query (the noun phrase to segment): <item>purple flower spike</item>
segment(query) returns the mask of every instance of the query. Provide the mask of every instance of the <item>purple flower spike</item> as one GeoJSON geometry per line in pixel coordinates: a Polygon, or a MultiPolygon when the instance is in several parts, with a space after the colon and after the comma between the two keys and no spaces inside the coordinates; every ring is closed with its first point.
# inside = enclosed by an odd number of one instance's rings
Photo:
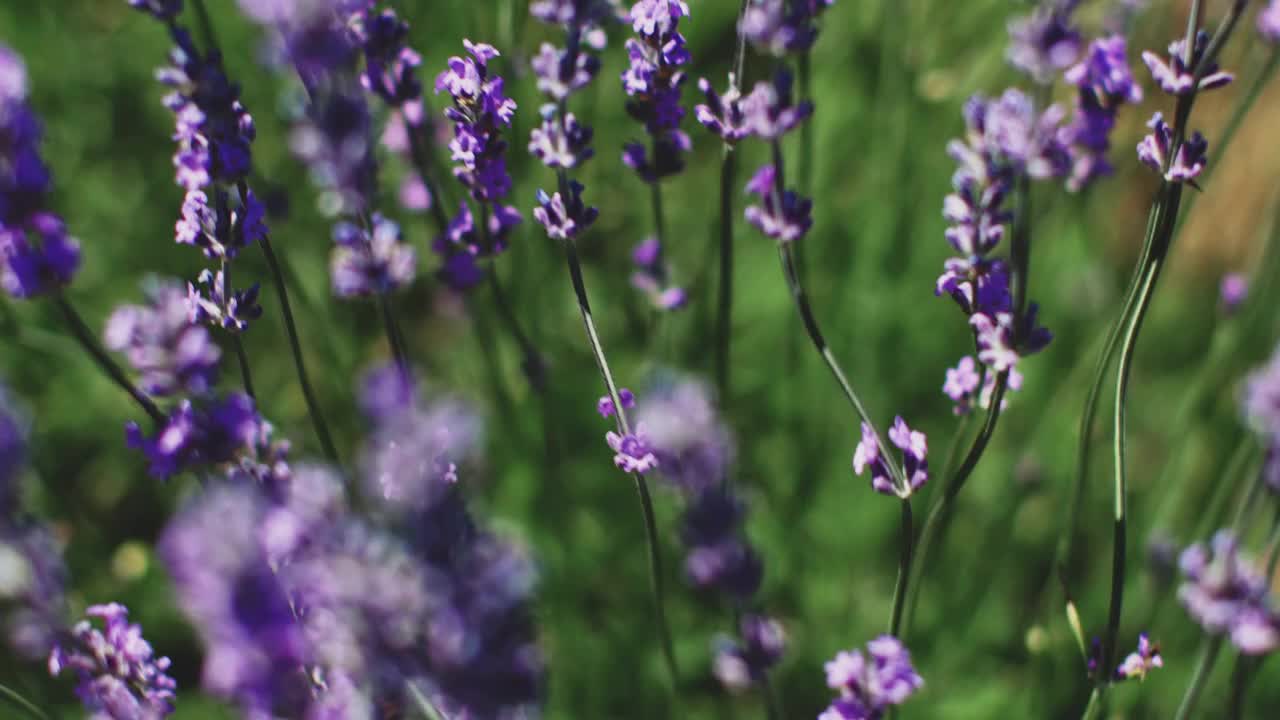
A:
{"type": "Polygon", "coordinates": [[[1151,642],[1146,632],[1139,634],[1137,650],[1127,656],[1116,670],[1116,677],[1122,679],[1134,679],[1145,680],[1146,675],[1153,669],[1163,667],[1163,660],[1157,644],[1151,642]]]}
{"type": "Polygon", "coordinates": [[[1269,43],[1280,44],[1280,0],[1272,0],[1269,4],[1258,13],[1256,23],[1259,34],[1269,43]]]}
{"type": "Polygon", "coordinates": [[[918,490],[928,481],[928,467],[926,459],[927,451],[927,438],[922,432],[911,430],[906,424],[901,417],[896,417],[894,424],[888,432],[890,441],[902,450],[904,455],[904,465],[903,469],[909,486],[912,491],[918,490]]]}
{"type": "Polygon", "coordinates": [[[365,56],[366,66],[360,77],[362,87],[380,97],[391,107],[400,107],[421,97],[422,87],[416,69],[422,64],[421,56],[407,45],[410,26],[398,18],[394,11],[387,9],[375,14],[370,7],[356,11],[351,24],[365,56]]]}
{"type": "Polygon", "coordinates": [[[416,265],[416,250],[402,241],[399,225],[375,212],[372,219],[373,227],[371,232],[350,223],[343,222],[334,227],[333,236],[335,244],[331,258],[331,283],[334,294],[343,298],[370,296],[394,291],[408,284],[414,277],[416,265]]]}
{"type": "Polygon", "coordinates": [[[571,61],[568,50],[558,48],[549,43],[542,43],[538,53],[530,59],[530,65],[537,79],[537,89],[552,100],[559,102],[564,100],[574,93],[586,87],[594,78],[600,68],[600,60],[595,56],[579,50],[571,61]]]}
{"type": "Polygon", "coordinates": [[[134,422],[126,426],[127,445],[144,453],[149,461],[149,471],[155,477],[164,479],[188,469],[232,462],[242,452],[252,447],[261,434],[262,421],[248,395],[232,394],[222,398],[212,398],[195,405],[189,400],[183,400],[170,414],[165,424],[151,437],[146,437],[134,422]]]}
{"type": "MultiPolygon", "coordinates": [[[[1170,44],[1168,63],[1154,52],[1144,51],[1142,57],[1153,77],[1165,93],[1178,96],[1190,93],[1195,85],[1195,70],[1208,47],[1210,40],[1208,33],[1201,29],[1196,36],[1190,64],[1184,63],[1185,39],[1177,40],[1170,44]]],[[[1206,67],[1198,85],[1198,90],[1203,91],[1225,86],[1233,80],[1233,74],[1221,71],[1215,61],[1206,67]]]]}
{"type": "Polygon", "coordinates": [[[540,206],[533,210],[534,217],[545,229],[549,238],[564,240],[576,238],[594,222],[598,215],[598,209],[584,205],[581,195],[584,186],[574,180],[569,182],[569,198],[567,202],[558,191],[549,198],[544,191],[538,190],[537,197],[540,206]]]}
{"type": "Polygon", "coordinates": [[[206,268],[198,276],[196,282],[187,284],[187,301],[191,322],[221,327],[231,332],[244,332],[251,321],[261,316],[262,309],[258,302],[260,286],[256,283],[243,291],[225,292],[224,271],[213,272],[206,268]]]}
{"type": "Polygon", "coordinates": [[[902,489],[898,488],[877,440],[875,432],[870,424],[862,422],[862,436],[853,458],[853,467],[855,474],[861,476],[865,470],[870,470],[872,489],[883,494],[908,497],[928,481],[927,442],[924,434],[910,429],[901,417],[897,417],[889,433],[890,441],[904,452],[903,470],[907,477],[908,488],[902,489]]]}
{"type": "Polygon", "coordinates": [[[797,105],[792,103],[792,76],[785,70],[779,70],[771,82],[758,82],[749,95],[742,99],[742,111],[746,117],[745,122],[752,134],[767,141],[773,141],[779,139],[809,118],[813,112],[813,103],[806,100],[797,105]]]}
{"type": "Polygon", "coordinates": [[[979,350],[978,360],[996,373],[1012,370],[1020,358],[1040,351],[1052,340],[1052,333],[1037,324],[1038,307],[1036,303],[1031,303],[1019,324],[1011,312],[998,312],[994,314],[976,313],[970,317],[970,323],[974,331],[979,350]]]}
{"type": "Polygon", "coordinates": [[[580,124],[573,113],[566,113],[562,126],[554,105],[544,106],[541,126],[532,130],[528,147],[530,153],[543,162],[550,169],[572,169],[579,166],[595,154],[591,145],[593,130],[588,126],[580,124]]]}
{"type": "Polygon", "coordinates": [[[754,0],[747,5],[738,29],[748,41],[761,51],[779,57],[792,53],[806,52],[814,45],[818,33],[815,24],[819,17],[835,0],[802,0],[794,2],[787,0],[754,0]]]}
{"type": "Polygon", "coordinates": [[[763,578],[763,566],[760,558],[744,537],[742,531],[745,509],[741,501],[716,482],[706,487],[692,490],[682,521],[681,537],[689,550],[685,564],[686,573],[691,583],[699,589],[719,591],[739,602],[747,601],[758,591],[763,578]]]}
{"type": "Polygon", "coordinates": [[[923,686],[923,680],[913,667],[909,653],[899,640],[889,635],[883,635],[867,643],[865,656],[861,649],[839,652],[833,659],[825,664],[827,683],[830,688],[839,691],[840,695],[818,720],[881,720],[891,706],[900,705],[923,686]]]}
{"type": "Polygon", "coordinates": [[[636,413],[636,421],[645,427],[648,443],[658,458],[664,478],[687,493],[695,494],[707,488],[718,487],[724,483],[735,453],[732,435],[717,412],[710,389],[704,384],[690,380],[678,380],[660,386],[650,391],[636,413]]]}
{"type": "Polygon", "coordinates": [[[141,626],[128,623],[128,610],[120,604],[92,605],[85,611],[88,617],[102,619],[105,632],[94,627],[89,620],[82,620],[74,626],[66,646],[58,645],[47,660],[51,675],[57,676],[67,669],[74,670],[79,678],[77,693],[86,708],[97,717],[106,717],[115,720],[159,720],[173,712],[176,682],[166,673],[170,666],[169,657],[154,657],[152,646],[142,637],[141,626]]]}
{"type": "Polygon", "coordinates": [[[511,180],[506,168],[505,151],[507,146],[501,135],[502,128],[509,127],[517,107],[516,103],[505,95],[503,78],[489,75],[488,60],[498,56],[498,51],[488,44],[474,44],[464,39],[464,44],[472,58],[450,57],[447,69],[438,76],[435,87],[437,93],[446,91],[453,97],[453,105],[444,112],[454,124],[454,139],[450,144],[453,162],[458,163],[453,173],[470,191],[473,198],[482,202],[495,202],[505,197],[511,189],[511,180]]]}
{"type": "Polygon", "coordinates": [[[769,669],[781,659],[786,647],[786,633],[781,623],[770,617],[753,614],[747,614],[742,617],[739,628],[740,639],[736,641],[721,637],[717,642],[713,670],[715,675],[726,688],[734,692],[745,691],[762,680],[769,669]]]}
{"type": "Polygon", "coordinates": [[[1138,157],[1144,164],[1162,174],[1167,182],[1184,182],[1195,185],[1195,180],[1205,168],[1208,142],[1197,130],[1182,142],[1175,157],[1169,159],[1173,133],[1172,129],[1165,123],[1161,113],[1157,111],[1147,125],[1152,131],[1137,146],[1138,157]]]}
{"type": "Polygon", "coordinates": [[[1050,84],[1057,73],[1074,63],[1081,51],[1082,39],[1077,29],[1072,26],[1070,17],[1079,0],[1050,0],[1039,7],[1029,15],[1010,22],[1008,28],[1010,40],[1007,56],[1010,63],[1031,77],[1037,84],[1050,84]]]}
{"type": "Polygon", "coordinates": [[[812,225],[811,211],[813,203],[792,190],[781,192],[780,205],[776,184],[776,174],[773,165],[765,165],[759,169],[746,186],[747,193],[760,196],[760,204],[748,206],[744,211],[744,218],[766,236],[782,242],[793,242],[805,236],[812,225]]]}
{"type": "Polygon", "coordinates": [[[648,442],[647,437],[642,427],[638,426],[632,434],[622,435],[611,431],[606,434],[607,445],[614,451],[614,462],[617,467],[629,474],[643,474],[658,468],[658,460],[648,442]]]}
{"type": "MultiPolygon", "coordinates": [[[[600,397],[597,403],[597,411],[604,417],[612,417],[615,413],[615,407],[612,399],[607,395],[600,397]]],[[[630,409],[635,407],[635,396],[628,388],[618,388],[618,395],[624,409],[630,409]]]]}
{"type": "Polygon", "coordinates": [[[624,90],[631,98],[626,106],[628,113],[644,125],[653,142],[652,158],[641,143],[631,143],[624,148],[623,161],[635,170],[645,182],[652,183],[681,171],[684,165],[682,155],[691,149],[690,139],[678,128],[685,111],[680,105],[680,93],[686,75],[679,69],[691,60],[684,39],[677,29],[679,18],[688,16],[690,7],[682,0],[641,0],[631,8],[630,19],[638,37],[629,39],[626,44],[630,64],[621,77],[624,90]]]}
{"type": "Polygon", "coordinates": [[[695,116],[700,123],[727,143],[733,145],[749,136],[752,132],[742,107],[742,96],[731,75],[729,89],[722,95],[717,93],[706,78],[699,78],[698,87],[705,97],[706,103],[695,106],[695,116]]]}
{"type": "Polygon", "coordinates": [[[1134,80],[1127,62],[1125,40],[1122,34],[1094,41],[1082,61],[1068,70],[1063,77],[1079,89],[1074,116],[1070,124],[1063,129],[1063,139],[1070,147],[1072,170],[1067,182],[1068,189],[1075,193],[1096,178],[1110,174],[1112,168],[1106,156],[1110,148],[1110,135],[1115,125],[1117,113],[1121,104],[1140,102],[1143,96],[1141,88],[1134,80]]]}
{"type": "Polygon", "coordinates": [[[202,395],[212,387],[216,377],[221,353],[204,326],[194,324],[186,290],[176,283],[160,285],[149,292],[146,306],[128,305],[116,309],[107,321],[103,342],[108,349],[126,354],[130,363],[140,374],[140,386],[145,393],[162,397],[181,394],[202,395]]]}
{"type": "MultiPolygon", "coordinates": [[[[46,294],[70,283],[79,267],[80,261],[80,247],[78,241],[67,233],[62,221],[52,213],[40,212],[26,218],[26,228],[21,224],[9,225],[0,220],[0,288],[15,298],[30,298],[46,294]]],[[[4,139],[0,133],[0,144],[4,139]]]]}
{"type": "Polygon", "coordinates": [[[1210,634],[1230,634],[1231,640],[1242,653],[1252,655],[1265,654],[1280,645],[1280,619],[1272,608],[1266,576],[1239,553],[1238,541],[1229,531],[1223,530],[1214,535],[1209,548],[1200,544],[1192,545],[1182,553],[1179,563],[1185,579],[1178,591],[1179,599],[1188,613],[1210,634]]]}

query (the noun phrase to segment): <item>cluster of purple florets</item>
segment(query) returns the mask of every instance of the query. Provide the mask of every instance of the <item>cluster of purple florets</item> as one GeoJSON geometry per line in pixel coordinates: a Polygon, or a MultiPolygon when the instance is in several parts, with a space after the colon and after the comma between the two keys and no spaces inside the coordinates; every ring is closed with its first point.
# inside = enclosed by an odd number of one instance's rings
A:
{"type": "Polygon", "coordinates": [[[623,161],[646,182],[653,183],[680,172],[684,167],[684,155],[692,149],[691,139],[679,128],[685,112],[680,103],[681,89],[687,77],[682,69],[691,59],[685,39],[678,30],[679,19],[690,16],[690,6],[683,0],[641,0],[631,7],[630,18],[636,37],[627,39],[626,48],[630,64],[621,77],[623,88],[631,99],[626,106],[628,113],[643,125],[651,140],[651,148],[640,141],[624,145],[623,161]]]}
{"type": "Polygon", "coordinates": [[[869,642],[864,650],[841,651],[825,665],[828,686],[840,694],[820,716],[818,720],[882,720],[893,706],[902,704],[913,694],[923,687],[923,680],[912,665],[909,652],[897,638],[885,634],[869,642]]]}
{"type": "MultiPolygon", "coordinates": [[[[1175,131],[1165,120],[1162,113],[1156,112],[1147,124],[1151,131],[1137,146],[1138,159],[1162,176],[1166,182],[1195,184],[1196,179],[1205,169],[1208,143],[1199,130],[1175,139],[1175,131]]],[[[1167,61],[1151,51],[1144,52],[1142,57],[1156,82],[1165,93],[1176,97],[1225,86],[1233,80],[1233,75],[1220,70],[1215,62],[1199,67],[1210,40],[1207,32],[1201,31],[1197,34],[1188,62],[1185,39],[1175,41],[1169,45],[1169,57],[1167,61]]]]}
{"type": "Polygon", "coordinates": [[[1250,655],[1260,655],[1270,652],[1280,645],[1280,614],[1270,593],[1268,577],[1240,553],[1239,541],[1230,530],[1217,532],[1208,546],[1197,543],[1184,550],[1179,561],[1184,580],[1178,591],[1178,597],[1185,609],[1210,635],[1227,634],[1240,652],[1250,655]]]}
{"type": "Polygon", "coordinates": [[[87,710],[111,718],[136,718],[140,720],[158,720],[173,712],[176,683],[167,673],[171,663],[168,657],[155,657],[152,647],[142,636],[141,626],[128,622],[128,609],[117,603],[88,607],[86,617],[101,619],[105,627],[100,631],[88,619],[80,621],[71,630],[68,638],[56,647],[49,658],[50,673],[57,676],[65,670],[73,670],[78,677],[77,693],[87,710]]]}

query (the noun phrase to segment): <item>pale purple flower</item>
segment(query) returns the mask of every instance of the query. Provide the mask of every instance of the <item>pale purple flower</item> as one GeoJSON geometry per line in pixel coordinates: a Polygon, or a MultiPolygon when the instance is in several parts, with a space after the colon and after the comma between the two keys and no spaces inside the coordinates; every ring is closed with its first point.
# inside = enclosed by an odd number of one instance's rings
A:
{"type": "Polygon", "coordinates": [[[246,330],[250,321],[262,316],[262,309],[258,302],[260,286],[256,282],[246,290],[227,292],[223,270],[214,272],[206,268],[200,272],[195,283],[187,282],[187,302],[191,322],[221,327],[226,330],[237,333],[246,330]]]}
{"type": "Polygon", "coordinates": [[[505,95],[503,78],[489,73],[489,61],[500,54],[492,45],[464,40],[464,45],[471,57],[450,57],[446,69],[437,77],[435,88],[437,93],[447,90],[454,103],[444,114],[454,125],[454,139],[450,142],[451,158],[456,164],[454,174],[469,190],[473,198],[481,202],[491,203],[499,201],[511,191],[511,179],[506,168],[505,152],[507,145],[501,134],[503,129],[509,127],[517,107],[516,102],[505,95]]]}
{"type": "Polygon", "coordinates": [[[569,196],[567,200],[558,192],[549,197],[543,190],[537,190],[537,199],[540,206],[533,209],[534,218],[544,227],[549,238],[554,239],[566,240],[575,238],[588,229],[598,216],[598,209],[585,205],[582,199],[583,186],[575,181],[569,181],[569,196]]]}
{"type": "Polygon", "coordinates": [[[1234,272],[1224,275],[1221,281],[1219,295],[1221,304],[1224,310],[1229,314],[1233,313],[1242,305],[1249,295],[1249,282],[1244,274],[1234,272]]]}
{"type": "Polygon", "coordinates": [[[862,435],[853,457],[853,467],[855,474],[860,476],[866,471],[870,471],[872,489],[883,494],[906,497],[923,486],[928,481],[927,440],[924,434],[910,429],[901,417],[896,417],[889,433],[890,441],[903,452],[903,471],[906,477],[907,487],[900,489],[897,485],[872,426],[864,421],[861,426],[862,435]]]}
{"type": "MultiPolygon", "coordinates": [[[[957,415],[970,413],[975,406],[980,409],[989,409],[996,383],[997,372],[987,372],[983,381],[973,356],[964,356],[955,368],[946,370],[946,379],[943,386],[943,392],[954,402],[953,413],[957,415]]],[[[1021,388],[1024,376],[1014,367],[1009,369],[1009,375],[1006,385],[1006,394],[1001,404],[1001,410],[1008,406],[1008,391],[1015,391],[1021,388]]]]}
{"type": "Polygon", "coordinates": [[[617,467],[629,474],[644,474],[658,468],[658,459],[649,443],[643,427],[637,426],[634,432],[625,435],[610,431],[606,434],[607,445],[614,451],[614,462],[617,467]]]}
{"type": "Polygon", "coordinates": [[[416,72],[422,61],[421,56],[407,45],[410,26],[400,19],[392,9],[385,9],[377,13],[370,4],[355,12],[348,24],[356,38],[365,57],[365,68],[360,76],[361,86],[380,97],[391,107],[397,108],[421,98],[422,86],[416,72]]]}
{"type": "Polygon", "coordinates": [[[0,499],[0,503],[10,503],[9,507],[0,507],[0,599],[0,629],[4,640],[15,656],[34,661],[47,659],[58,638],[65,630],[65,592],[68,581],[68,573],[62,558],[61,546],[52,529],[35,521],[19,517],[17,487],[6,489],[13,496],[0,499]]]}
{"type": "Polygon", "coordinates": [[[416,268],[416,250],[402,240],[398,224],[376,213],[372,217],[372,229],[368,230],[348,222],[337,223],[333,230],[334,248],[331,255],[331,285],[336,296],[344,298],[380,295],[400,289],[412,281],[416,268]]]}
{"type": "Polygon", "coordinates": [[[881,720],[892,706],[900,705],[923,686],[923,680],[911,663],[909,652],[898,639],[888,635],[883,635],[867,643],[866,650],[841,651],[825,665],[827,685],[841,694],[821,716],[819,720],[881,720]]]}
{"type": "Polygon", "coordinates": [[[745,207],[744,218],[765,235],[780,242],[793,242],[805,236],[812,225],[812,201],[791,190],[778,189],[774,165],[763,165],[746,185],[746,191],[759,197],[759,204],[745,207]]]}
{"type": "Polygon", "coordinates": [[[1185,579],[1178,591],[1178,597],[1188,613],[1210,634],[1229,634],[1233,643],[1243,653],[1253,655],[1265,654],[1280,644],[1280,621],[1274,609],[1269,593],[1267,577],[1248,560],[1240,555],[1238,541],[1230,531],[1223,530],[1215,534],[1208,548],[1201,544],[1192,545],[1182,553],[1179,564],[1185,579]]]}
{"type": "Polygon", "coordinates": [[[296,124],[290,133],[289,144],[293,153],[307,165],[313,181],[323,192],[320,204],[326,215],[352,214],[368,210],[372,205],[376,182],[376,165],[373,153],[372,118],[365,94],[354,87],[335,87],[316,94],[307,109],[307,115],[296,124]]]}
{"type": "Polygon", "coordinates": [[[1272,0],[1258,13],[1256,23],[1259,34],[1268,42],[1275,44],[1280,43],[1280,0],[1272,0]]]}
{"type": "Polygon", "coordinates": [[[752,0],[746,7],[738,27],[739,32],[760,51],[779,57],[792,53],[806,52],[812,47],[817,37],[816,20],[835,0],[752,0]]]}
{"type": "Polygon", "coordinates": [[[261,419],[255,410],[253,401],[246,395],[235,393],[224,396],[182,401],[169,415],[164,424],[149,437],[144,435],[136,422],[126,425],[126,440],[129,447],[143,452],[149,461],[149,473],[163,480],[185,470],[234,462],[240,454],[251,448],[260,434],[261,419]]]}
{"type": "Polygon", "coordinates": [[[979,350],[977,359],[996,373],[1011,370],[1020,358],[1039,352],[1052,341],[1052,333],[1038,324],[1038,304],[1031,303],[1019,321],[1011,312],[975,313],[969,318],[979,350]]]}
{"type": "Polygon", "coordinates": [[[809,99],[794,104],[792,96],[793,79],[790,73],[783,69],[778,71],[770,82],[757,82],[751,93],[741,99],[741,111],[744,116],[743,122],[750,133],[766,141],[778,140],[809,118],[813,112],[813,104],[809,99]]]}
{"type": "Polygon", "coordinates": [[[1208,142],[1199,131],[1195,131],[1178,146],[1176,155],[1169,157],[1173,140],[1173,129],[1164,121],[1162,113],[1156,112],[1147,125],[1152,131],[1137,146],[1138,157],[1142,163],[1162,174],[1167,182],[1184,182],[1195,186],[1195,180],[1205,169],[1208,142]]]}
{"type": "Polygon", "coordinates": [[[593,132],[591,127],[580,123],[574,113],[567,113],[561,122],[554,105],[546,105],[543,110],[541,126],[532,129],[528,146],[529,152],[551,169],[572,169],[579,166],[595,154],[591,144],[593,132]]]}
{"type": "Polygon", "coordinates": [[[1116,677],[1123,679],[1135,679],[1144,680],[1147,674],[1153,669],[1163,667],[1163,660],[1158,645],[1151,642],[1146,632],[1144,632],[1139,635],[1137,650],[1126,656],[1116,671],[1116,677]]]}
{"type": "Polygon", "coordinates": [[[763,579],[763,563],[743,532],[746,509],[727,484],[712,483],[699,488],[687,488],[687,504],[681,519],[681,538],[687,549],[685,572],[691,584],[700,589],[720,592],[739,605],[745,603],[758,591],[763,579]]]}
{"type": "Polygon", "coordinates": [[[1080,33],[1071,23],[1071,16],[1079,0],[1046,0],[1028,15],[1010,21],[1008,28],[1010,41],[1006,56],[1011,64],[1028,75],[1038,84],[1050,84],[1058,72],[1074,63],[1080,53],[1082,44],[1080,33]]]}
{"type": "Polygon", "coordinates": [[[670,272],[661,252],[661,245],[656,237],[649,237],[633,249],[632,257],[636,268],[630,278],[631,285],[645,294],[654,308],[661,311],[675,310],[684,307],[688,299],[685,289],[671,283],[669,279],[670,272]]]}
{"type": "Polygon", "coordinates": [[[50,675],[58,676],[65,670],[74,670],[78,677],[77,694],[88,711],[115,720],[158,720],[173,712],[176,683],[167,673],[171,663],[168,657],[155,657],[152,647],[143,637],[141,627],[128,622],[128,610],[120,604],[92,605],[86,611],[86,617],[102,619],[104,627],[101,631],[87,619],[76,623],[67,639],[54,648],[48,660],[50,675]]]}
{"type": "Polygon", "coordinates": [[[117,308],[108,319],[104,335],[104,344],[110,350],[124,353],[135,370],[140,373],[140,389],[149,394],[163,397],[177,395],[202,395],[210,390],[216,379],[221,352],[205,327],[193,321],[186,291],[176,283],[158,284],[147,292],[147,305],[127,305],[117,308]]]}
{"type": "MultiPolygon", "coordinates": [[[[603,395],[597,402],[597,411],[604,417],[612,417],[615,413],[615,408],[614,403],[609,395],[603,395]]],[[[635,396],[628,388],[618,388],[618,397],[624,409],[630,409],[635,407],[635,396]]]]}
{"type": "Polygon", "coordinates": [[[733,462],[736,450],[731,433],[715,406],[710,388],[706,384],[690,379],[673,378],[662,382],[647,392],[635,415],[638,424],[645,428],[646,443],[656,456],[663,476],[687,493],[718,485],[724,481],[733,462]]]}
{"type": "Polygon", "coordinates": [[[395,512],[419,510],[435,503],[459,481],[458,467],[474,460],[483,434],[482,422],[473,408],[457,400],[445,398],[428,403],[413,400],[399,411],[385,411],[367,442],[362,463],[369,488],[382,505],[395,512]]]}
{"type": "Polygon", "coordinates": [[[707,78],[699,78],[698,88],[705,95],[706,103],[695,106],[695,116],[700,123],[727,143],[735,144],[753,133],[743,109],[743,97],[731,74],[729,89],[722,95],[716,92],[707,78]]]}
{"type": "Polygon", "coordinates": [[[1110,147],[1110,137],[1120,105],[1140,103],[1143,96],[1141,88],[1134,79],[1128,65],[1126,42],[1123,34],[1094,40],[1081,62],[1066,71],[1064,79],[1078,88],[1073,120],[1062,129],[1063,139],[1070,147],[1072,170],[1067,182],[1068,189],[1073,192],[1080,190],[1092,180],[1110,173],[1112,169],[1106,155],[1110,147]]]}
{"type": "Polygon", "coordinates": [[[594,78],[600,68],[600,62],[597,57],[589,53],[578,51],[571,58],[569,50],[559,48],[549,43],[542,43],[537,54],[528,60],[535,75],[538,90],[552,100],[558,102],[565,100],[572,94],[586,87],[594,78]]]}
{"type": "Polygon", "coordinates": [[[730,691],[741,692],[757,684],[781,658],[786,648],[786,633],[781,623],[775,619],[757,614],[744,614],[739,624],[737,639],[719,638],[714,645],[716,652],[713,662],[713,671],[719,681],[730,691]]]}
{"type": "Polygon", "coordinates": [[[1222,87],[1230,83],[1234,77],[1231,73],[1220,71],[1216,61],[1203,69],[1203,73],[1197,87],[1195,80],[1195,71],[1208,47],[1210,40],[1208,33],[1202,30],[1197,33],[1190,64],[1184,63],[1185,39],[1176,40],[1169,45],[1169,58],[1167,62],[1157,54],[1149,51],[1143,51],[1142,57],[1153,77],[1164,92],[1173,95],[1184,95],[1196,88],[1201,91],[1222,87]]]}

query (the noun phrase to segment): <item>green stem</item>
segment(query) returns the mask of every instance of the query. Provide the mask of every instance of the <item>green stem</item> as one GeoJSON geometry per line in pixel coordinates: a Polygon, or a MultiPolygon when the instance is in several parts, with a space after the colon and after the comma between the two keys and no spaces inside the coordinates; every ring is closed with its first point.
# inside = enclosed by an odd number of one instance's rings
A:
{"type": "Polygon", "coordinates": [[[715,374],[720,403],[726,405],[729,399],[730,378],[729,357],[730,353],[733,280],[734,205],[733,199],[736,170],[736,153],[731,146],[726,145],[722,162],[720,191],[719,250],[719,271],[717,337],[715,361],[715,374]]]}
{"type": "Polygon", "coordinates": [[[1222,644],[1222,635],[1212,635],[1204,640],[1191,681],[1186,690],[1175,716],[1175,720],[1187,720],[1195,706],[1211,674],[1222,644]]]}
{"type": "Polygon", "coordinates": [[[648,184],[650,185],[651,204],[654,223],[654,231],[660,244],[664,245],[667,239],[661,184],[656,180],[648,184]]]}
{"type": "Polygon", "coordinates": [[[391,306],[390,299],[386,293],[380,292],[377,295],[377,303],[394,361],[401,373],[407,378],[411,372],[406,348],[403,337],[391,306]]]}
{"type": "Polygon", "coordinates": [[[37,720],[50,720],[50,716],[37,706],[19,693],[6,685],[0,683],[0,698],[12,705],[20,709],[31,717],[37,720]]]}
{"type": "Polygon", "coordinates": [[[1101,690],[1096,686],[1091,694],[1087,705],[1082,716],[1082,720],[1095,720],[1101,712],[1103,703],[1101,690]]]}
{"type": "Polygon", "coordinates": [[[761,691],[764,699],[765,707],[765,713],[767,720],[783,720],[781,705],[776,690],[766,670],[761,680],[761,691]]]}
{"type": "MultiPolygon", "coordinates": [[[[679,673],[665,611],[664,574],[655,514],[645,478],[640,473],[634,473],[633,480],[640,500],[646,535],[651,585],[656,623],[663,654],[670,677],[673,695],[679,687],[679,673]]],[[[565,240],[566,261],[591,351],[614,407],[619,429],[625,435],[631,434],[631,428],[594,323],[574,239],[565,240]]]]}
{"type": "Polygon", "coordinates": [[[55,304],[63,315],[71,334],[111,380],[128,394],[157,425],[165,423],[166,418],[149,397],[134,385],[123,371],[100,345],[93,333],[79,314],[60,291],[52,296],[55,304]]]}
{"type": "Polygon", "coordinates": [[[893,598],[889,634],[898,637],[903,618],[903,613],[907,596],[912,569],[914,540],[913,519],[910,498],[902,498],[901,503],[901,543],[899,570],[893,598]]]}
{"type": "Polygon", "coordinates": [[[204,40],[206,53],[219,52],[219,47],[215,31],[210,15],[205,4],[204,0],[192,0],[203,40],[204,40]]]}

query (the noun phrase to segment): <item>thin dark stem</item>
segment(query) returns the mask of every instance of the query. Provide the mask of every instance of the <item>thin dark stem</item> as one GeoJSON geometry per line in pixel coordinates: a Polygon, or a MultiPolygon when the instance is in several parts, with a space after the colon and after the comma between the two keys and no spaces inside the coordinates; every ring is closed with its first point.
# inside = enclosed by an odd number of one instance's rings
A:
{"type": "Polygon", "coordinates": [[[20,709],[31,717],[37,720],[50,720],[50,716],[40,708],[13,689],[3,684],[0,684],[0,698],[12,705],[20,709]]]}
{"type": "Polygon", "coordinates": [[[743,82],[746,42],[746,38],[741,29],[741,22],[747,10],[751,0],[742,0],[735,25],[735,32],[737,40],[731,85],[735,89],[740,88],[743,82]]]}
{"type": "Polygon", "coordinates": [[[1185,692],[1175,716],[1175,720],[1188,720],[1212,672],[1213,667],[1222,645],[1222,635],[1211,635],[1206,638],[1202,647],[1192,679],[1185,692]]]}
{"type": "Polygon", "coordinates": [[[1240,720],[1243,716],[1246,692],[1252,676],[1253,664],[1248,656],[1241,654],[1237,654],[1231,678],[1231,685],[1226,716],[1231,720],[1240,720]]]}
{"type": "Polygon", "coordinates": [[[231,335],[231,341],[236,354],[242,379],[243,386],[246,394],[256,402],[257,398],[253,385],[248,357],[240,333],[236,332],[231,335]]]}
{"type": "Polygon", "coordinates": [[[898,576],[894,593],[889,630],[890,635],[898,637],[902,622],[912,568],[914,543],[913,516],[909,498],[902,498],[901,503],[901,546],[898,576]]]}
{"type": "Polygon", "coordinates": [[[71,334],[111,380],[128,394],[156,424],[163,424],[166,418],[150,398],[132,383],[121,368],[99,344],[94,334],[68,300],[60,292],[52,296],[54,302],[63,315],[71,334]]]}
{"type": "Polygon", "coordinates": [[[202,39],[204,40],[206,53],[210,53],[219,52],[219,47],[214,26],[205,4],[204,0],[192,0],[192,4],[194,8],[201,31],[202,39]]]}
{"type": "Polygon", "coordinates": [[[661,187],[659,182],[655,180],[649,184],[650,188],[652,211],[654,218],[654,231],[660,244],[665,244],[667,237],[661,187]]]}
{"type": "MultiPolygon", "coordinates": [[[[326,457],[331,463],[338,464],[339,458],[317,399],[311,385],[290,303],[288,291],[279,260],[272,247],[269,236],[264,234],[261,240],[261,245],[277,291],[297,376],[315,432],[326,457]]],[[[237,184],[241,203],[247,203],[248,188],[246,182],[242,180],[237,184]]]]}
{"type": "MultiPolygon", "coordinates": [[[[645,529],[649,563],[651,588],[654,604],[655,620],[664,657],[671,680],[673,695],[679,684],[679,673],[665,611],[664,574],[655,514],[646,481],[642,474],[637,473],[632,476],[640,499],[645,529]]],[[[619,429],[625,435],[632,433],[630,425],[595,327],[574,239],[568,239],[565,243],[566,260],[590,347],[598,369],[614,406],[619,429]]]]}
{"type": "Polygon", "coordinates": [[[722,163],[720,188],[719,269],[717,336],[715,363],[715,374],[721,405],[728,404],[730,387],[730,372],[729,361],[731,340],[733,277],[734,209],[733,199],[737,160],[733,148],[726,146],[722,163]]]}
{"type": "Polygon", "coordinates": [[[761,679],[761,691],[764,699],[765,707],[765,713],[767,720],[783,720],[780,702],[775,688],[769,675],[766,671],[761,679]]]}
{"type": "Polygon", "coordinates": [[[377,302],[394,361],[401,373],[408,377],[410,369],[407,351],[398,323],[395,318],[388,295],[384,293],[378,293],[377,302]]]}

